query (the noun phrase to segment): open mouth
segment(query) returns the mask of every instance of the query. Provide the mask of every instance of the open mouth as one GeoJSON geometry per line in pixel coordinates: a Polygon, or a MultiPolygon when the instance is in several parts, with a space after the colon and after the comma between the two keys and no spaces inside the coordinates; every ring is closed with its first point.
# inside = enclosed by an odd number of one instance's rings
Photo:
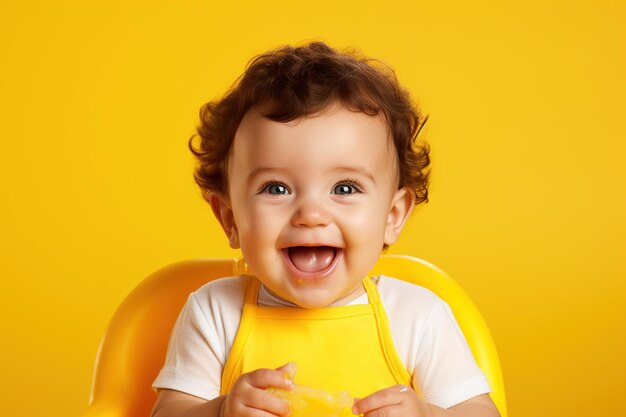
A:
{"type": "Polygon", "coordinates": [[[328,246],[295,246],[286,248],[282,250],[283,256],[290,270],[300,277],[305,278],[321,278],[330,274],[334,269],[341,257],[343,253],[342,249],[328,246]]]}

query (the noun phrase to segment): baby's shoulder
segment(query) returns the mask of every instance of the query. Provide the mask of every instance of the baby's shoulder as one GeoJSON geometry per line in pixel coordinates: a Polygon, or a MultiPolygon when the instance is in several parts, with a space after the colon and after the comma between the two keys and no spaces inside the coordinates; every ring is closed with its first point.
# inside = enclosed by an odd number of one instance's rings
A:
{"type": "Polygon", "coordinates": [[[190,298],[194,300],[203,309],[215,310],[216,308],[221,309],[227,309],[234,308],[238,310],[242,309],[244,301],[246,288],[250,277],[242,276],[236,276],[234,277],[226,277],[215,279],[203,285],[191,293],[190,298]]]}
{"type": "Polygon", "coordinates": [[[381,300],[387,311],[391,310],[397,315],[401,315],[423,317],[427,316],[431,311],[445,304],[444,301],[430,290],[426,288],[410,282],[397,278],[382,275],[377,278],[377,286],[381,300]]]}

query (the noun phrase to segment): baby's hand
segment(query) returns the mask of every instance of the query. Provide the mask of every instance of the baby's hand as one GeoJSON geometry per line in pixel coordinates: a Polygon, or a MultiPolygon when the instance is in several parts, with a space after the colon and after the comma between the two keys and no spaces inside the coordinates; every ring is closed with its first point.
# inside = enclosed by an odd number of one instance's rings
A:
{"type": "Polygon", "coordinates": [[[426,417],[430,416],[430,411],[427,403],[421,400],[413,389],[405,385],[397,385],[376,392],[362,399],[355,401],[353,408],[353,414],[362,414],[366,417],[426,417]]]}
{"type": "Polygon", "coordinates": [[[289,414],[289,408],[286,402],[276,397],[264,389],[273,387],[290,390],[293,386],[294,363],[289,363],[275,370],[267,369],[259,369],[242,375],[238,378],[229,394],[226,397],[222,406],[221,417],[264,417],[277,416],[284,417],[289,414]]]}

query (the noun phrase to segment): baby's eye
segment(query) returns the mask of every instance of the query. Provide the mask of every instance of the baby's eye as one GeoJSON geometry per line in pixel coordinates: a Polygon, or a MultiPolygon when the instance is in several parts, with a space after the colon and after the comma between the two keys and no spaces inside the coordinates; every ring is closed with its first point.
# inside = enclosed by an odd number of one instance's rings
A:
{"type": "Polygon", "coordinates": [[[277,195],[284,195],[289,194],[289,190],[288,189],[285,185],[277,183],[272,183],[265,185],[262,190],[262,192],[266,192],[270,194],[277,195]]]}
{"type": "Polygon", "coordinates": [[[356,193],[360,192],[360,190],[355,184],[349,183],[340,183],[335,186],[333,192],[334,194],[345,195],[356,193]]]}

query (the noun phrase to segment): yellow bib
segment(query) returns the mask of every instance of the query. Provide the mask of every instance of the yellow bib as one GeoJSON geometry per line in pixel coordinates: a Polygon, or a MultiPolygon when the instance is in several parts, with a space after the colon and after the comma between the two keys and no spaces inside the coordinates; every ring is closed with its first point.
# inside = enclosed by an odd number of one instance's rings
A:
{"type": "Polygon", "coordinates": [[[241,322],[222,376],[221,394],[228,394],[239,375],[261,368],[276,368],[290,361],[297,363],[296,383],[324,390],[333,393],[346,390],[355,398],[362,398],[384,388],[399,384],[411,385],[411,377],[397,355],[390,332],[388,321],[375,284],[368,277],[362,281],[369,299],[369,304],[311,309],[292,307],[269,307],[257,305],[260,282],[252,277],[247,287],[241,322]]]}

